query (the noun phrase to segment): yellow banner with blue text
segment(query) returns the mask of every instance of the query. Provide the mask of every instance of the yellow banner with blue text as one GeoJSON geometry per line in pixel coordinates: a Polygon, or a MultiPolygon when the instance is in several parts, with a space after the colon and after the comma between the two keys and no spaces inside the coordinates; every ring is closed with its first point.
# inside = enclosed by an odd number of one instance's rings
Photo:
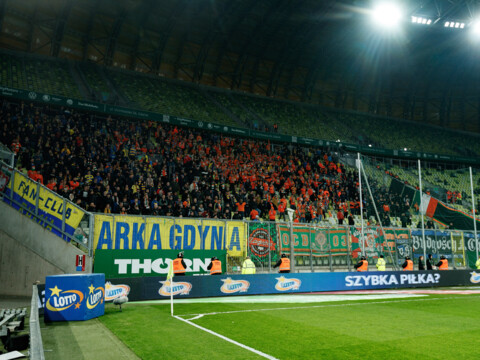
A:
{"type": "Polygon", "coordinates": [[[168,250],[227,250],[228,256],[244,256],[246,246],[247,224],[241,221],[232,221],[204,219],[188,219],[134,216],[130,215],[94,215],[94,249],[128,249],[151,250],[157,249],[168,250]]]}
{"type": "Polygon", "coordinates": [[[38,197],[38,214],[45,219],[45,222],[52,222],[57,228],[61,228],[64,212],[65,214],[65,222],[66,226],[65,231],[72,234],[78,226],[85,213],[82,209],[74,206],[68,202],[64,202],[63,198],[43,186],[38,186],[38,184],[24,175],[17,172],[14,173],[14,192],[13,196],[14,200],[33,211],[36,206],[38,197]]]}

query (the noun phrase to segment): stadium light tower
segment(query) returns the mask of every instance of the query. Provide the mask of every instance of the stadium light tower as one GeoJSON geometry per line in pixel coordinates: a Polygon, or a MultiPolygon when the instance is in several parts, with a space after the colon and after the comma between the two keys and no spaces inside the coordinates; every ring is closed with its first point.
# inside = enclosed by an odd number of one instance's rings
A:
{"type": "Polygon", "coordinates": [[[394,29],[398,27],[400,23],[403,19],[403,12],[400,6],[393,2],[382,1],[375,5],[372,11],[372,17],[374,22],[378,25],[384,28],[390,29],[394,29]]]}

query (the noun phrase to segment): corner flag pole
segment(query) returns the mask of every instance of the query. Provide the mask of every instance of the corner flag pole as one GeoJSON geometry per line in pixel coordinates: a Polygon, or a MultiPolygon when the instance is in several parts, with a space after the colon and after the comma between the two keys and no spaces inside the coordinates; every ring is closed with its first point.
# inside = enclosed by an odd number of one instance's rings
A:
{"type": "Polygon", "coordinates": [[[174,316],[173,309],[173,293],[172,289],[173,285],[173,261],[170,262],[168,273],[167,276],[167,281],[169,281],[170,285],[170,291],[171,309],[171,314],[172,318],[174,316]]]}
{"type": "Polygon", "coordinates": [[[470,182],[472,201],[472,213],[473,217],[474,233],[476,248],[476,259],[480,258],[479,257],[479,251],[477,235],[476,219],[475,200],[475,196],[473,186],[472,166],[469,167],[470,182]]]}

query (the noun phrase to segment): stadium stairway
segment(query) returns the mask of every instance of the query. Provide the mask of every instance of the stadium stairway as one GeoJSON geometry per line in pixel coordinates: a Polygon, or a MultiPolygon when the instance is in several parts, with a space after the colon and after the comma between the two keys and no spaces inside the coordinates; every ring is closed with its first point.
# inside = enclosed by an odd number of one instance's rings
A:
{"type": "Polygon", "coordinates": [[[92,269],[92,259],[80,250],[44,228],[31,219],[4,203],[0,201],[0,212],[2,216],[0,223],[0,285],[0,295],[17,296],[31,296],[31,284],[38,280],[44,282],[46,276],[67,273],[76,273],[76,255],[86,255],[86,266],[87,272],[92,269]]]}
{"type": "Polygon", "coordinates": [[[68,61],[68,68],[71,75],[78,87],[80,92],[82,95],[84,99],[88,99],[93,100],[91,94],[92,92],[85,80],[83,79],[81,74],[79,73],[75,63],[72,61],[68,61]]]}

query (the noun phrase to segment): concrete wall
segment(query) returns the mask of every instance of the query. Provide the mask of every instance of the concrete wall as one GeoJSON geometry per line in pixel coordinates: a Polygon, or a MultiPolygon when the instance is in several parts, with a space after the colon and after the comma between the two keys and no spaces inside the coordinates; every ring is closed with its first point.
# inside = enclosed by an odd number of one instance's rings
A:
{"type": "MultiPolygon", "coordinates": [[[[4,203],[0,201],[0,295],[31,296],[31,284],[37,280],[44,284],[46,276],[67,273],[77,273],[75,263],[77,254],[81,255],[85,254],[73,245],[60,238],[4,203]]],[[[92,259],[86,256],[86,273],[92,270],[92,259]]]]}

